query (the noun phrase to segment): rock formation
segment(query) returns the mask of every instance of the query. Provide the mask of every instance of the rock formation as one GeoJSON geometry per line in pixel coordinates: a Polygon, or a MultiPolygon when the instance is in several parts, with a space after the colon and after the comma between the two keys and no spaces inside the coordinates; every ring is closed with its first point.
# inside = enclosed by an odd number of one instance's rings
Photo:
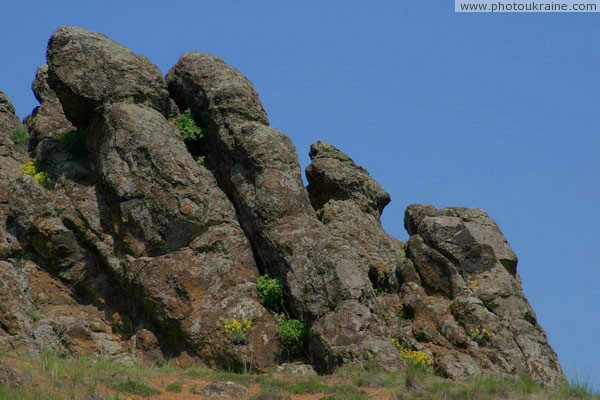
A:
{"type": "Polygon", "coordinates": [[[402,368],[405,362],[392,342],[429,355],[439,373],[452,378],[477,374],[526,375],[551,386],[564,379],[558,361],[523,294],[517,270],[517,259],[496,224],[482,210],[411,205],[406,211],[405,226],[411,238],[406,244],[386,234],[379,219],[391,196],[345,153],[324,142],[316,142],[310,149],[311,164],[307,169],[308,189],[303,186],[296,149],[286,135],[270,127],[264,109],[249,80],[217,57],[199,52],[186,53],[164,78],[154,64],[102,35],[73,27],[60,27],[49,40],[46,65],[39,68],[32,88],[41,105],[25,121],[30,132],[29,149],[17,145],[10,137],[20,123],[9,100],[0,92],[0,345],[3,350],[55,351],[67,354],[102,354],[129,362],[139,360],[158,362],[168,357],[183,365],[202,362],[212,366],[261,371],[287,360],[276,333],[277,323],[273,311],[263,307],[254,281],[263,273],[279,278],[285,290],[284,310],[310,328],[301,358],[325,373],[344,363],[373,361],[387,369],[402,368]],[[168,117],[188,108],[207,136],[190,148],[168,117]],[[233,319],[250,321],[247,341],[235,343],[223,326],[233,319]],[[27,162],[51,178],[51,185],[40,185],[40,180],[22,173],[27,162]],[[200,155],[206,158],[206,166],[194,159],[200,155]]]}

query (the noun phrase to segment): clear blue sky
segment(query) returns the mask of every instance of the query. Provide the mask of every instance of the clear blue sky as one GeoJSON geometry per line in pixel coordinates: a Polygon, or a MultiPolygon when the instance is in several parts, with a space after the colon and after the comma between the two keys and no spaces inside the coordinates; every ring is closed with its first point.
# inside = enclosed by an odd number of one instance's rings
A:
{"type": "Polygon", "coordinates": [[[320,138],[338,146],[366,168],[391,193],[393,201],[383,214],[386,229],[402,240],[407,237],[402,225],[404,208],[411,203],[483,208],[497,221],[520,259],[519,267],[525,291],[569,376],[587,379],[600,389],[600,118],[600,44],[600,14],[455,14],[453,1],[309,0],[298,2],[275,0],[113,1],[32,1],[22,0],[3,3],[0,18],[0,86],[13,100],[22,118],[37,104],[29,88],[37,66],[44,63],[46,40],[60,24],[77,25],[104,33],[154,61],[166,73],[184,51],[201,50],[219,55],[249,77],[261,95],[273,126],[290,135],[298,148],[303,166],[307,166],[309,145],[320,138]]]}

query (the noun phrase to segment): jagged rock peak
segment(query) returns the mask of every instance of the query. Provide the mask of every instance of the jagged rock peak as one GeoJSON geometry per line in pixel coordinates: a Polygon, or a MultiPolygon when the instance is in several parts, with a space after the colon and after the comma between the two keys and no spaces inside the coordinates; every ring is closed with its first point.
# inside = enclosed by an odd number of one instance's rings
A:
{"type": "Polygon", "coordinates": [[[391,200],[390,196],[368,173],[365,169],[359,166],[347,155],[328,143],[319,140],[311,146],[309,154],[312,162],[306,169],[306,173],[309,184],[308,190],[311,195],[311,203],[316,210],[320,209],[326,202],[332,199],[345,200],[352,200],[358,204],[363,211],[380,216],[383,210],[391,200]]]}

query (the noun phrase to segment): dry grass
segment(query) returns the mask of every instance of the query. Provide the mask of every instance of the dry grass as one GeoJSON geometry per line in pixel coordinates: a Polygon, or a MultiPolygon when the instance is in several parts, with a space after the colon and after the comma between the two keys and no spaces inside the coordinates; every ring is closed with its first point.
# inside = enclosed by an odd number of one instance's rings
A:
{"type": "Polygon", "coordinates": [[[10,387],[0,384],[0,400],[128,400],[148,398],[153,399],[200,399],[204,398],[194,392],[213,382],[232,381],[248,387],[248,398],[256,400],[275,400],[279,399],[306,400],[318,399],[341,400],[385,399],[422,400],[498,400],[502,399],[559,400],[565,399],[600,400],[600,396],[591,394],[589,386],[583,383],[566,384],[554,389],[546,389],[525,378],[508,380],[489,377],[476,378],[464,381],[449,381],[436,376],[425,370],[413,369],[393,373],[381,371],[372,365],[362,368],[350,365],[342,367],[333,375],[308,378],[277,374],[249,375],[199,369],[184,370],[169,365],[154,367],[143,365],[125,365],[99,357],[83,357],[64,359],[48,352],[37,357],[6,355],[2,356],[2,362],[14,369],[20,377],[21,385],[10,387]]]}

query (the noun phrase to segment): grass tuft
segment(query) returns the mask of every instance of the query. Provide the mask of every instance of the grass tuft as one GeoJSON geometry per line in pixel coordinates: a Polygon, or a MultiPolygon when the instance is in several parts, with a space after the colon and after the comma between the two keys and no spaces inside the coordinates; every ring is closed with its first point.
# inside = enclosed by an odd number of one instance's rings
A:
{"type": "Polygon", "coordinates": [[[168,392],[177,393],[181,393],[182,391],[182,385],[179,383],[170,383],[172,384],[168,384],[165,389],[168,392]]]}
{"type": "Polygon", "coordinates": [[[118,392],[133,394],[143,397],[148,397],[156,395],[161,393],[160,391],[150,387],[140,382],[129,379],[126,380],[113,385],[112,388],[118,392]]]}

